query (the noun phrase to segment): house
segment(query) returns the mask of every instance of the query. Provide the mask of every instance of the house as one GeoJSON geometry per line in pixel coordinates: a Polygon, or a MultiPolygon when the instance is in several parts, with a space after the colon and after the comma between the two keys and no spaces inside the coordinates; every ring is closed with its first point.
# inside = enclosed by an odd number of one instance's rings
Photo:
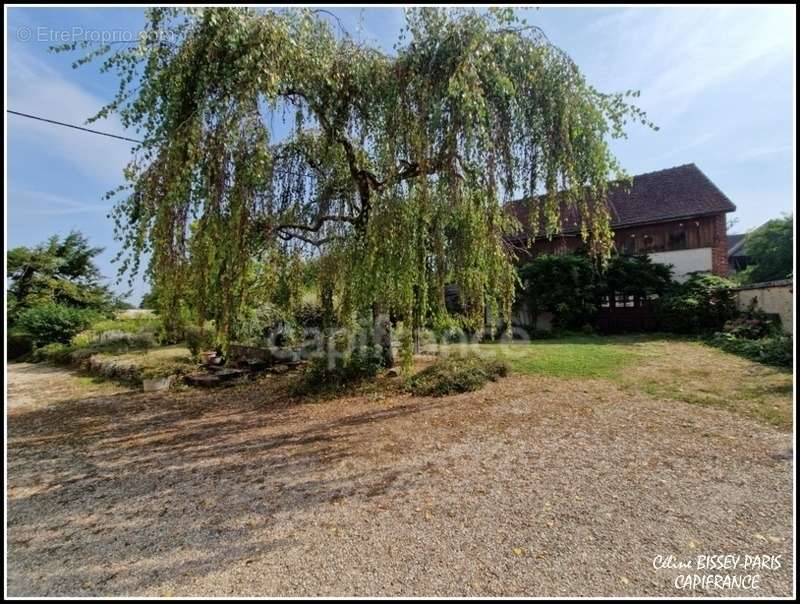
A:
{"type": "MultiPolygon", "coordinates": [[[[692,273],[711,273],[721,276],[728,275],[729,246],[726,231],[726,214],[737,209],[730,199],[693,163],[634,176],[631,182],[610,185],[606,203],[614,236],[614,247],[620,254],[639,255],[647,254],[654,262],[673,265],[673,278],[684,282],[692,273]]],[[[573,211],[564,211],[562,215],[562,229],[552,240],[538,234],[530,245],[524,244],[529,259],[543,253],[563,253],[577,250],[582,244],[580,236],[580,217],[573,211]]],[[[531,210],[537,206],[524,200],[517,200],[506,206],[524,225],[541,224],[539,219],[531,221],[531,210]]],[[[530,229],[514,242],[518,245],[529,239],[530,229]]]]}
{"type": "Polygon", "coordinates": [[[729,270],[732,272],[737,272],[743,270],[749,262],[749,258],[744,254],[744,241],[747,234],[728,234],[728,260],[729,270]]]}

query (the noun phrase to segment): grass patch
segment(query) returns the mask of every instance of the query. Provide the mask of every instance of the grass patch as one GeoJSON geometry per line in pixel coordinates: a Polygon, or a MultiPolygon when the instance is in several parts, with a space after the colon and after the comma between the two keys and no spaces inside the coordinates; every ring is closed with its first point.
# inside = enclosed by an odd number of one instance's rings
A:
{"type": "Polygon", "coordinates": [[[460,356],[456,355],[441,358],[428,367],[409,379],[408,388],[414,394],[420,396],[441,396],[472,391],[479,389],[489,381],[494,381],[507,375],[509,367],[505,362],[498,360],[492,360],[476,355],[460,356]]]}
{"type": "MultiPolygon", "coordinates": [[[[638,359],[642,353],[638,345],[651,339],[643,336],[622,336],[608,337],[575,335],[557,339],[526,342],[480,344],[468,347],[482,356],[496,359],[507,363],[513,371],[525,374],[535,374],[561,378],[614,379],[628,366],[638,359]]],[[[453,345],[453,350],[458,350],[458,345],[453,345]]]]}
{"type": "Polygon", "coordinates": [[[85,362],[84,366],[90,374],[127,382],[138,383],[145,377],[164,377],[168,375],[185,374],[196,368],[196,363],[192,360],[190,351],[185,347],[177,345],[154,348],[147,351],[132,351],[118,354],[106,353],[95,354],[85,362]]]}

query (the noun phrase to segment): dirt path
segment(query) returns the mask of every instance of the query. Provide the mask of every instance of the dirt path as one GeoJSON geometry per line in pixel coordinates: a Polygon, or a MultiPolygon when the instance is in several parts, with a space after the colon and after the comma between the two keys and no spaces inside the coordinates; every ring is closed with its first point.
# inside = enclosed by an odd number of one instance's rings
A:
{"type": "Polygon", "coordinates": [[[10,595],[551,595],[791,595],[793,565],[791,436],[723,411],[624,393],[609,383],[512,376],[475,393],[436,400],[381,393],[304,403],[288,397],[283,377],[223,390],[206,392],[94,394],[42,408],[70,391],[64,377],[12,364],[8,422],[8,591],[10,595]],[[759,575],[758,590],[680,590],[675,587],[676,570],[653,569],[656,556],[693,561],[698,554],[779,556],[768,569],[732,571],[736,575],[759,575]]]}
{"type": "Polygon", "coordinates": [[[126,392],[128,389],[106,381],[94,381],[90,378],[79,375],[75,372],[62,368],[44,364],[22,363],[9,363],[7,367],[7,391],[9,408],[13,410],[24,407],[41,407],[77,398],[85,398],[95,396],[106,396],[126,392]]]}

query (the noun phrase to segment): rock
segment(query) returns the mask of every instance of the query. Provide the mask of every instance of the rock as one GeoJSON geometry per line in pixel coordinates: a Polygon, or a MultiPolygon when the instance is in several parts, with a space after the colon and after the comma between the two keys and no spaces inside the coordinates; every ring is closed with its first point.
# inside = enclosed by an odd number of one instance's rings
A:
{"type": "Polygon", "coordinates": [[[215,372],[215,377],[223,381],[227,381],[250,374],[248,371],[243,369],[225,368],[215,372]]]}
{"type": "Polygon", "coordinates": [[[283,364],[277,364],[270,368],[271,373],[282,374],[288,372],[290,369],[289,365],[283,364]]]}
{"type": "Polygon", "coordinates": [[[221,384],[221,380],[218,376],[205,373],[193,373],[185,376],[185,381],[190,385],[204,387],[213,387],[221,384]]]}
{"type": "Polygon", "coordinates": [[[258,359],[252,358],[254,359],[247,359],[240,364],[245,367],[246,367],[252,371],[260,371],[264,370],[268,368],[269,364],[266,360],[258,359]]]}
{"type": "Polygon", "coordinates": [[[143,391],[148,392],[161,391],[168,390],[172,384],[175,376],[171,375],[169,376],[146,379],[142,379],[143,391]]]}
{"type": "Polygon", "coordinates": [[[389,370],[388,368],[386,375],[393,378],[395,377],[399,377],[400,375],[400,370],[397,368],[390,368],[389,370]]]}

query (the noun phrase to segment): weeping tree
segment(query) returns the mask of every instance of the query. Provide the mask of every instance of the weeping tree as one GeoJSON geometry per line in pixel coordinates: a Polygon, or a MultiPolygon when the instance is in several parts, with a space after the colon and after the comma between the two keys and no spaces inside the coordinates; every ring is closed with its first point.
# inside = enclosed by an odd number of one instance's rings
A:
{"type": "Polygon", "coordinates": [[[501,318],[509,314],[515,288],[514,251],[507,242],[520,225],[503,208],[503,201],[519,195],[537,199],[532,218],[550,234],[558,230],[560,213],[578,210],[583,239],[594,258],[606,257],[612,241],[604,199],[608,180],[625,176],[608,147],[609,138],[622,137],[629,119],[649,124],[644,113],[625,99],[637,93],[603,94],[589,85],[573,61],[537,28],[517,19],[511,9],[469,10],[414,9],[406,12],[406,24],[392,54],[355,40],[325,10],[149,9],[146,30],[137,46],[94,48],[77,65],[100,57],[103,70],[117,73],[120,92],[94,119],[118,112],[124,126],[144,136],[126,172],[113,215],[126,252],[120,269],[136,271],[145,255],[163,317],[177,317],[180,305],[189,303],[200,324],[213,318],[222,348],[234,337],[243,308],[266,284],[260,275],[280,272],[282,263],[300,254],[320,257],[320,286],[327,309],[335,295],[339,316],[371,310],[377,320],[390,314],[415,328],[445,315],[444,284],[458,285],[466,324],[481,325],[488,311],[501,318]],[[288,124],[287,133],[275,138],[271,126],[277,118],[288,124]]]}

